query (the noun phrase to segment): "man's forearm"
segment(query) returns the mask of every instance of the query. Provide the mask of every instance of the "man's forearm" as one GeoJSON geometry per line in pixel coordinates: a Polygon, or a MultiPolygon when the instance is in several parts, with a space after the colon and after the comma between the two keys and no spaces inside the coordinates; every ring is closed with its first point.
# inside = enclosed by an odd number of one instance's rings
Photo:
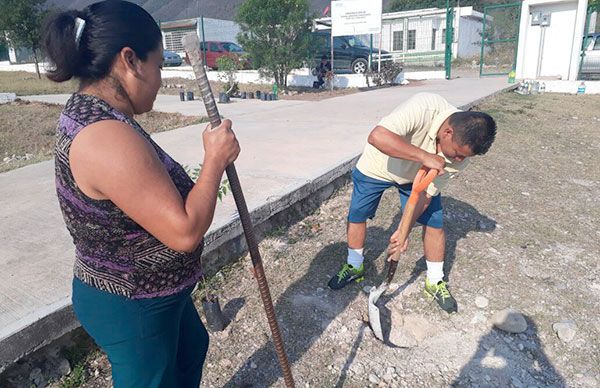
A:
{"type": "Polygon", "coordinates": [[[378,125],[370,134],[368,138],[368,142],[380,151],[391,157],[414,161],[422,163],[427,152],[409,143],[405,138],[390,131],[378,125]]]}

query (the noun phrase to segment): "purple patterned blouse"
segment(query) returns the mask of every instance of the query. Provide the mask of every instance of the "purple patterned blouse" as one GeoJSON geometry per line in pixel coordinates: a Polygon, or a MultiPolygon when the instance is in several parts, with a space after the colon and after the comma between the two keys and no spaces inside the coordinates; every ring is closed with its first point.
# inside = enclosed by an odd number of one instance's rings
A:
{"type": "Polygon", "coordinates": [[[96,200],[87,196],[78,188],[71,171],[69,161],[69,151],[73,140],[82,128],[102,120],[117,120],[127,123],[152,145],[184,200],[194,185],[182,167],[161,149],[141,127],[136,121],[113,108],[97,97],[75,93],[68,101],[59,119],[55,149],[56,190],[66,225],[74,241],[76,252],[74,275],[83,282],[101,290],[131,298],[147,298],[171,295],[194,284],[201,276],[201,257],[203,242],[192,254],[171,250],[145,230],[109,200],[96,200]]]}

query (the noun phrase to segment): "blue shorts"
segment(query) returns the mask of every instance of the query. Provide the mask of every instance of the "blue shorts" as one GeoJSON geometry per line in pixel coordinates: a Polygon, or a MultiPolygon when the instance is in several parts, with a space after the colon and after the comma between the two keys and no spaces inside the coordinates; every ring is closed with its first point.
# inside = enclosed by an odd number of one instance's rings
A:
{"type": "MultiPolygon", "coordinates": [[[[392,182],[383,181],[369,177],[363,174],[355,167],[352,172],[352,179],[354,187],[348,217],[348,221],[352,223],[362,223],[374,217],[383,193],[387,189],[391,187],[396,187],[399,191],[402,209],[405,206],[412,189],[412,183],[402,185],[392,182]]],[[[441,201],[441,194],[432,197],[430,204],[423,213],[417,220],[420,224],[435,228],[443,228],[443,209],[441,201]]]]}

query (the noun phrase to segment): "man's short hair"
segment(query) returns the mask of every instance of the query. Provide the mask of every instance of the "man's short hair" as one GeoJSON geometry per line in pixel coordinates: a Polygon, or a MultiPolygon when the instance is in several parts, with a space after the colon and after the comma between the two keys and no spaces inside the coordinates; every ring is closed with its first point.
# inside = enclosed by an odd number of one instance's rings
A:
{"type": "Polygon", "coordinates": [[[495,139],[496,131],[496,124],[493,118],[487,114],[482,112],[466,111],[454,112],[449,118],[449,124],[456,135],[455,140],[462,146],[467,144],[475,155],[483,155],[488,151],[495,139]]]}

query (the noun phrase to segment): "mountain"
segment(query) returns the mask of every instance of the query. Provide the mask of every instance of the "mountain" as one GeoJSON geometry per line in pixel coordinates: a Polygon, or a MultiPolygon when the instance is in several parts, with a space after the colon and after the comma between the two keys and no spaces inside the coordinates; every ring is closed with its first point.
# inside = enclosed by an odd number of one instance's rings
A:
{"type": "MultiPolygon", "coordinates": [[[[141,6],[149,12],[156,20],[163,21],[167,21],[191,18],[202,16],[210,18],[229,20],[234,20],[236,16],[238,7],[245,0],[172,0],[168,1],[162,0],[129,0],[141,6]]],[[[60,9],[81,9],[98,0],[47,0],[48,4],[60,9]]],[[[330,4],[330,0],[309,0],[311,12],[321,16],[325,8],[330,4]]],[[[390,0],[383,0],[384,10],[390,0]]]]}

